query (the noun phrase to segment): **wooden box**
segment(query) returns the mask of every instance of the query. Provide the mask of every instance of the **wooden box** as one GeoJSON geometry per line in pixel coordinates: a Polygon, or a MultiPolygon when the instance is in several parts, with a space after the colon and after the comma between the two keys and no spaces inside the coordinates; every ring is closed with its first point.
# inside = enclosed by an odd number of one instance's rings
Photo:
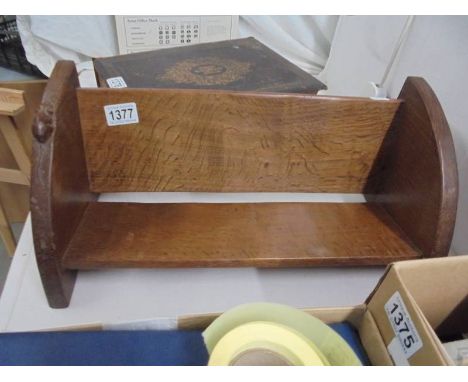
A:
{"type": "Polygon", "coordinates": [[[437,98],[427,83],[422,78],[408,78],[398,99],[391,100],[307,95],[171,89],[80,89],[73,62],[58,62],[49,81],[34,126],[32,185],[31,202],[34,243],[40,274],[51,307],[66,307],[70,299],[77,270],[113,267],[295,267],[333,265],[380,265],[399,260],[447,256],[455,222],[458,187],[455,153],[449,128],[437,98]],[[99,193],[139,191],[363,193],[368,203],[309,203],[167,204],[110,203],[97,202],[99,193]],[[103,107],[134,102],[139,116],[138,123],[109,127],[103,107]]]}

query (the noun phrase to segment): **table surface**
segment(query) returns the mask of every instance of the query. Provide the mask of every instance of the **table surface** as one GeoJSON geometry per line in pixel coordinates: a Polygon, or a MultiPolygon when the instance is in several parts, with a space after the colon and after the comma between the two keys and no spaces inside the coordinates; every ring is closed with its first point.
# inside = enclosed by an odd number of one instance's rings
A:
{"type": "MultiPolygon", "coordinates": [[[[384,267],[377,267],[266,269],[244,268],[150,269],[138,269],[83,271],[79,272],[70,305],[67,309],[52,309],[48,306],[41,282],[35,258],[30,218],[28,218],[15,253],[0,301],[0,332],[40,330],[91,324],[110,324],[129,321],[152,320],[166,325],[181,315],[224,311],[236,305],[249,302],[267,301],[287,304],[297,307],[320,307],[356,305],[362,303],[374,288],[384,271],[384,267]]],[[[364,202],[363,195],[262,193],[223,194],[197,193],[121,193],[100,195],[100,201],[161,202],[265,202],[273,201],[306,202],[364,202]]],[[[93,86],[94,72],[86,69],[80,73],[81,84],[93,86]]]]}
{"type": "MultiPolygon", "coordinates": [[[[223,311],[241,303],[264,301],[288,304],[297,307],[349,306],[362,303],[374,288],[384,271],[384,267],[377,267],[266,269],[244,268],[150,269],[132,269],[81,271],[78,275],[70,306],[64,309],[52,309],[48,306],[41,282],[34,254],[30,218],[28,218],[16,250],[0,301],[0,331],[25,331],[93,324],[109,324],[121,322],[157,319],[168,322],[181,315],[223,311]]],[[[158,193],[102,194],[99,201],[162,202],[197,202],[308,201],[359,202],[363,200],[362,195],[311,194],[239,194],[158,193]]]]}

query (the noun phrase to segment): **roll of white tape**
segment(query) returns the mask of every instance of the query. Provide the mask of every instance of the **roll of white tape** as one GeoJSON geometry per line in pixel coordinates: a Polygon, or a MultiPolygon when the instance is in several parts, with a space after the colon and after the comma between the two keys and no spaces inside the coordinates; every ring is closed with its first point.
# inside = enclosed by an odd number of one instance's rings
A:
{"type": "Polygon", "coordinates": [[[238,366],[242,365],[269,366],[280,365],[285,366],[289,365],[294,366],[320,366],[327,365],[328,363],[317,347],[308,339],[300,333],[283,325],[269,322],[260,322],[252,322],[238,326],[223,336],[212,351],[209,362],[209,366],[238,366]]]}
{"type": "Polygon", "coordinates": [[[293,330],[306,338],[315,345],[319,352],[323,355],[325,362],[331,365],[361,365],[360,360],[344,339],[337,333],[327,325],[318,319],[300,310],[285,305],[269,303],[255,303],[251,304],[240,305],[226,312],[216,319],[212,323],[203,333],[204,339],[209,353],[211,354],[219,341],[228,333],[234,329],[242,325],[258,321],[278,324],[293,330]]]}

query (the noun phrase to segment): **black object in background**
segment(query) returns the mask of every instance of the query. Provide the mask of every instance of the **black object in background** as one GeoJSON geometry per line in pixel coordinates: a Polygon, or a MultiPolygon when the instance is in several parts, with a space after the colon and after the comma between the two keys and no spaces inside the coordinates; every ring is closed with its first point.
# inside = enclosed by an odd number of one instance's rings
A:
{"type": "Polygon", "coordinates": [[[463,335],[466,335],[468,332],[468,296],[466,296],[443,321],[439,325],[435,330],[438,336],[442,342],[448,342],[463,339],[463,335]]]}
{"type": "Polygon", "coordinates": [[[25,53],[18,30],[15,16],[10,16],[0,15],[0,66],[22,73],[33,75],[42,78],[46,78],[38,68],[27,61],[25,53]]]}

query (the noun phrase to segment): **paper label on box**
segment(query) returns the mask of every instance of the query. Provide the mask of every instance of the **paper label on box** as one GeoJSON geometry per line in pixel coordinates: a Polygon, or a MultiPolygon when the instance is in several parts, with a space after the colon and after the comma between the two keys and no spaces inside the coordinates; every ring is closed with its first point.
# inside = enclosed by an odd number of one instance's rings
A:
{"type": "MultiPolygon", "coordinates": [[[[407,309],[399,292],[397,290],[385,304],[385,310],[396,337],[401,348],[402,352],[407,359],[411,357],[415,353],[423,346],[422,341],[409,314],[407,309]]],[[[395,338],[393,341],[393,349],[395,346],[395,338]]]]}
{"type": "Polygon", "coordinates": [[[139,120],[136,103],[132,102],[133,103],[128,103],[108,105],[104,106],[104,111],[108,126],[114,126],[121,125],[134,124],[139,123],[139,120]]]}
{"type": "Polygon", "coordinates": [[[127,86],[126,82],[124,81],[123,77],[119,76],[119,77],[108,78],[106,81],[109,87],[112,88],[126,88],[127,86]]]}
{"type": "Polygon", "coordinates": [[[398,338],[394,337],[387,347],[387,349],[393,361],[395,366],[409,366],[409,363],[403,351],[398,338]]]}

